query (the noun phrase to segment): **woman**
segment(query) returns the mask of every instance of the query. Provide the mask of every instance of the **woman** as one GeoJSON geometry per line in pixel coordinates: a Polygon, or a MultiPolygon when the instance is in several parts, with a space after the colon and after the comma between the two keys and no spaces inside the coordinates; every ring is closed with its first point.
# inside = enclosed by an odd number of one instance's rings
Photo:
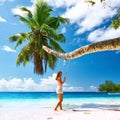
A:
{"type": "Polygon", "coordinates": [[[66,80],[66,77],[64,77],[64,81],[63,82],[61,76],[62,78],[62,73],[63,72],[59,71],[56,77],[56,78],[58,85],[56,91],[57,95],[58,93],[58,98],[59,100],[54,110],[57,111],[57,109],[59,106],[61,111],[62,110],[62,106],[63,96],[63,87],[62,87],[66,80]]]}

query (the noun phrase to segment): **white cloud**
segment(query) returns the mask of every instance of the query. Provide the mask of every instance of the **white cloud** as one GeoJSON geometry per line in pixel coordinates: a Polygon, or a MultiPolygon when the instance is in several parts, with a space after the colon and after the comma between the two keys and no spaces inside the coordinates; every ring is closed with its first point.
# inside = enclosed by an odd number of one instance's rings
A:
{"type": "Polygon", "coordinates": [[[46,0],[48,4],[49,4],[56,8],[63,7],[69,7],[75,4],[77,2],[75,1],[79,1],[77,0],[46,0]]]}
{"type": "Polygon", "coordinates": [[[97,42],[109,39],[120,37],[120,28],[116,30],[112,28],[108,27],[110,28],[104,29],[105,28],[101,29],[98,29],[90,33],[88,37],[88,41],[93,42],[97,42]]]}
{"type": "Polygon", "coordinates": [[[83,92],[84,90],[84,88],[82,87],[70,86],[66,87],[68,86],[64,87],[64,91],[71,92],[83,92]]]}
{"type": "Polygon", "coordinates": [[[97,91],[97,87],[96,87],[93,85],[92,85],[89,87],[89,91],[97,91]]]}
{"type": "Polygon", "coordinates": [[[78,24],[80,28],[76,31],[76,34],[80,34],[86,31],[88,31],[92,29],[97,26],[98,26],[102,23],[104,23],[102,22],[108,18],[110,18],[114,16],[116,12],[116,11],[109,8],[107,8],[103,9],[102,5],[98,4],[96,4],[96,5],[90,8],[88,8],[83,20],[78,24]]]}
{"type": "Polygon", "coordinates": [[[52,74],[54,75],[47,77],[49,78],[42,78],[39,83],[37,83],[31,78],[26,78],[22,79],[18,78],[13,78],[9,80],[3,79],[5,78],[0,79],[0,91],[55,91],[56,85],[56,81],[55,79],[56,73],[52,74]]]}
{"type": "Polygon", "coordinates": [[[2,50],[9,52],[16,52],[16,51],[12,49],[8,46],[3,46],[2,50]]]}
{"type": "MultiPolygon", "coordinates": [[[[52,74],[52,75],[47,78],[42,78],[41,77],[40,82],[36,83],[32,78],[23,78],[25,79],[16,78],[8,79],[8,80],[4,78],[0,79],[0,91],[48,91],[46,92],[54,91],[55,93],[56,89],[57,83],[55,79],[55,78],[57,74],[55,73],[52,74]]],[[[63,89],[65,90],[63,91],[71,91],[69,92],[78,91],[84,91],[83,87],[79,87],[71,86],[67,84],[65,84],[63,89]]]]}
{"type": "MultiPolygon", "coordinates": [[[[66,6],[69,7],[72,5],[74,5],[76,2],[77,1],[79,0],[56,0],[58,1],[54,0],[46,0],[47,3],[52,6],[56,8],[63,7],[65,6],[66,8],[66,6]]],[[[34,5],[36,2],[36,0],[30,0],[34,5]]]]}
{"type": "Polygon", "coordinates": [[[72,5],[73,6],[69,8],[69,6],[63,15],[62,16],[70,19],[71,23],[75,23],[79,24],[80,20],[84,17],[86,13],[88,8],[87,4],[86,4],[82,1],[77,1],[72,5]]]}
{"type": "Polygon", "coordinates": [[[3,78],[4,79],[0,79],[0,91],[8,91],[19,90],[21,88],[18,86],[21,86],[21,80],[16,78],[14,78],[9,81],[8,81],[3,78]]]}
{"type": "Polygon", "coordinates": [[[37,85],[37,82],[36,84],[32,78],[26,78],[28,79],[24,78],[24,79],[15,78],[8,80],[7,80],[3,78],[4,79],[0,79],[0,91],[40,91],[49,90],[47,87],[47,89],[40,85],[42,84],[38,83],[37,85]]]}
{"type": "MultiPolygon", "coordinates": [[[[114,14],[115,16],[115,10],[113,10],[107,7],[108,8],[103,9],[103,8],[102,4],[98,2],[99,3],[97,3],[93,6],[91,7],[90,5],[89,7],[85,5],[87,4],[85,3],[83,3],[82,7],[83,5],[84,9],[82,9],[82,15],[81,16],[79,15],[79,20],[77,23],[79,27],[79,29],[74,33],[76,34],[80,34],[87,31],[91,30],[95,27],[101,25],[99,24],[103,23],[104,20],[113,16],[114,14]]],[[[79,11],[79,9],[76,10],[79,11]]],[[[75,23],[76,21],[76,20],[74,21],[75,23]]],[[[80,15],[81,13],[79,13],[80,15]]]]}
{"type": "Polygon", "coordinates": [[[0,22],[7,22],[4,18],[0,17],[0,22]]]}
{"type": "Polygon", "coordinates": [[[48,0],[46,1],[54,7],[57,8],[61,7],[66,8],[66,10],[62,15],[62,16],[70,19],[71,23],[75,23],[79,26],[78,27],[77,31],[75,31],[75,34],[80,34],[87,31],[91,30],[97,26],[98,26],[104,22],[107,18],[109,18],[113,17],[116,13],[116,9],[112,9],[115,8],[119,7],[120,1],[120,0],[112,1],[114,0],[106,0],[106,4],[107,2],[106,6],[104,2],[104,4],[101,4],[100,0],[96,0],[96,4],[93,6],[91,6],[86,3],[82,0],[81,1],[79,0],[69,0],[71,1],[65,0],[54,0],[54,2],[50,0],[48,0]],[[105,8],[103,7],[104,5],[105,7],[105,8]],[[107,6],[112,6],[110,7],[107,6]]]}

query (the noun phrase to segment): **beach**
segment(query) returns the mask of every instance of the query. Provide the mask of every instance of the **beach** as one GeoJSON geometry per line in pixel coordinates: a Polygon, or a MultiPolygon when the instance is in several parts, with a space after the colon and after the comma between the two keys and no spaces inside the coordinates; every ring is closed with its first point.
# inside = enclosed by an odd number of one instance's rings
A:
{"type": "Polygon", "coordinates": [[[95,109],[89,109],[91,108],[86,109],[72,110],[58,111],[54,111],[53,108],[41,108],[43,109],[39,108],[0,108],[0,120],[120,120],[120,111],[111,110],[95,109]]]}
{"type": "Polygon", "coordinates": [[[58,100],[55,92],[41,93],[42,92],[37,93],[33,93],[29,92],[25,93],[11,93],[7,92],[9,93],[0,93],[0,120],[120,120],[120,94],[97,93],[78,93],[64,93],[63,110],[64,111],[57,110],[59,111],[54,111],[54,108],[58,100]]]}

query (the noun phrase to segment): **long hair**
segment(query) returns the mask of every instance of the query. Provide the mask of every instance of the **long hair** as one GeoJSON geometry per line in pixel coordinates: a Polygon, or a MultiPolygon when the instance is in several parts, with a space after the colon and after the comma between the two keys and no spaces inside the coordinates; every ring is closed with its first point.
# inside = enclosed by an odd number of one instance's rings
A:
{"type": "Polygon", "coordinates": [[[62,72],[63,71],[59,71],[57,74],[56,79],[57,80],[60,75],[62,72]]]}

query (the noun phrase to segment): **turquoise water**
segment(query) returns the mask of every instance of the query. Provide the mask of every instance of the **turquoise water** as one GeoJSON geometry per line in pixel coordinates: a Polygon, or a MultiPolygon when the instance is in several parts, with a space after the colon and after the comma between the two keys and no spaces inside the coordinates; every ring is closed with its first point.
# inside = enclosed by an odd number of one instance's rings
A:
{"type": "MultiPolygon", "coordinates": [[[[73,108],[116,108],[114,109],[118,108],[119,110],[120,106],[120,93],[110,93],[92,92],[65,92],[64,95],[63,107],[68,108],[66,109],[73,108]]],[[[13,107],[33,107],[54,107],[56,104],[58,100],[57,96],[55,92],[0,92],[0,107],[8,107],[6,108],[13,107]]]]}

